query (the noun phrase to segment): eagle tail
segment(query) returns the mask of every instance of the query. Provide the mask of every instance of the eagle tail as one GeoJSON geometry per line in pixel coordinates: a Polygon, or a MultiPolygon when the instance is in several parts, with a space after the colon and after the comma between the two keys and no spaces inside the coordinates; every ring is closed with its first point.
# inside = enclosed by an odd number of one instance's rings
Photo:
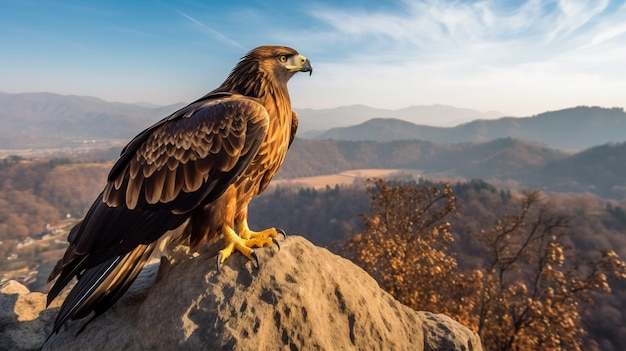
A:
{"type": "Polygon", "coordinates": [[[52,281],[58,276],[60,276],[47,294],[47,301],[46,308],[54,300],[67,284],[72,280],[74,276],[80,276],[80,272],[84,263],[88,256],[73,256],[72,258],[66,261],[66,257],[58,261],[48,279],[48,282],[52,281]]]}
{"type": "Polygon", "coordinates": [[[51,335],[57,333],[63,324],[70,319],[77,319],[84,318],[94,311],[94,316],[82,327],[78,333],[82,332],[87,324],[110,308],[129,288],[137,277],[140,271],[144,267],[157,243],[152,243],[147,245],[140,245],[125,255],[117,256],[88,269],[79,277],[78,281],[66,298],[62,305],[55,321],[51,335]]]}

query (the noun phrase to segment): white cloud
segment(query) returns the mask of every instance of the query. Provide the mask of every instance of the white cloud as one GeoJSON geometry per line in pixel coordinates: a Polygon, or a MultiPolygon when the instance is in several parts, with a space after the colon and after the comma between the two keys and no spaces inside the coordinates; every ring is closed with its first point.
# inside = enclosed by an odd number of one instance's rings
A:
{"type": "MultiPolygon", "coordinates": [[[[320,68],[316,67],[316,82],[313,89],[325,90],[324,106],[359,103],[398,108],[413,104],[441,103],[480,109],[500,109],[518,115],[540,112],[547,108],[553,109],[584,104],[626,105],[623,93],[601,88],[607,85],[626,92],[626,11],[624,6],[610,10],[609,1],[579,1],[569,0],[551,1],[529,0],[516,7],[507,7],[495,0],[464,2],[449,0],[407,1],[399,11],[373,12],[322,7],[311,8],[311,14],[329,28],[327,32],[317,32],[309,38],[314,42],[316,35],[324,39],[317,42],[317,50],[344,50],[351,53],[345,57],[323,57],[320,68]]],[[[307,107],[320,105],[311,101],[307,107]]]]}

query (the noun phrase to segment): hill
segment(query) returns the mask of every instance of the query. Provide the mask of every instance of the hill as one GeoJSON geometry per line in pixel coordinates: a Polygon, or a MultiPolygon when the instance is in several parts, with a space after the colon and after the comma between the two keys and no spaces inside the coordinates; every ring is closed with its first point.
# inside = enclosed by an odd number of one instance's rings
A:
{"type": "Polygon", "coordinates": [[[550,162],[541,171],[541,181],[545,182],[550,179],[557,180],[552,182],[553,186],[551,190],[559,191],[564,190],[582,192],[587,191],[599,194],[622,194],[626,199],[626,142],[607,144],[591,148],[563,159],[556,159],[550,162]]]}
{"type": "Polygon", "coordinates": [[[551,161],[569,156],[568,154],[548,147],[509,138],[480,143],[439,144],[427,141],[413,140],[405,140],[381,142],[368,141],[318,140],[296,139],[277,177],[284,179],[337,173],[352,169],[402,169],[421,170],[427,173],[440,173],[445,172],[450,175],[471,178],[498,179],[524,179],[536,172],[551,161]]]}
{"type": "MultiPolygon", "coordinates": [[[[299,138],[362,141],[424,140],[439,143],[482,142],[508,137],[543,144],[557,149],[578,150],[611,142],[621,142],[626,140],[626,115],[622,108],[579,107],[544,113],[535,116],[519,118],[508,117],[498,118],[503,114],[496,112],[482,112],[442,105],[414,106],[396,110],[377,109],[362,105],[356,105],[327,109],[296,109],[300,116],[298,134],[299,138]]],[[[32,93],[14,94],[0,93],[0,149],[19,149],[90,148],[121,147],[139,132],[181,107],[184,103],[160,107],[144,103],[130,104],[109,102],[93,97],[60,95],[49,93],[32,93]]]]}
{"type": "Polygon", "coordinates": [[[491,119],[501,117],[506,114],[493,111],[483,113],[475,110],[460,108],[444,105],[429,105],[411,106],[406,108],[393,110],[373,108],[365,105],[353,105],[327,109],[296,109],[300,118],[299,132],[302,137],[312,138],[321,133],[331,128],[349,126],[361,123],[374,118],[380,118],[387,119],[394,118],[417,124],[436,126],[452,126],[478,119],[491,119]]]}
{"type": "Polygon", "coordinates": [[[579,150],[610,142],[619,142],[626,141],[626,114],[622,108],[578,107],[557,111],[543,113],[532,117],[516,118],[508,117],[492,120],[478,120],[452,127],[438,127],[419,125],[396,119],[388,119],[376,118],[355,126],[331,129],[314,137],[314,139],[351,140],[355,141],[362,140],[383,141],[407,139],[419,139],[439,143],[462,142],[480,142],[509,137],[547,145],[553,148],[569,150],[579,150]]]}
{"type": "MultiPolygon", "coordinates": [[[[0,125],[4,126],[0,132],[0,149],[13,149],[74,147],[88,143],[101,147],[103,141],[114,139],[122,139],[126,141],[142,130],[181,107],[184,103],[161,107],[145,103],[129,104],[105,101],[95,97],[79,96],[68,96],[42,92],[38,93],[9,94],[0,92],[0,125]]],[[[327,109],[297,109],[300,117],[299,133],[303,136],[312,137],[330,128],[358,124],[375,117],[394,117],[415,123],[448,126],[483,118],[494,118],[504,115],[497,112],[482,113],[477,111],[441,105],[423,106],[413,106],[396,110],[377,109],[362,105],[356,105],[327,109]]]]}
{"type": "Polygon", "coordinates": [[[409,140],[378,142],[373,141],[313,140],[299,139],[293,144],[277,177],[279,179],[288,179],[340,173],[352,169],[393,169],[417,171],[422,177],[434,179],[446,178],[483,179],[507,187],[528,187],[554,191],[577,192],[591,192],[600,196],[617,199],[626,198],[626,159],[626,142],[609,144],[595,147],[572,154],[566,153],[549,147],[510,138],[503,138],[487,142],[471,143],[438,144],[431,141],[409,140]]]}
{"type": "Polygon", "coordinates": [[[0,93],[0,149],[48,148],[81,145],[85,143],[93,143],[99,140],[122,139],[127,140],[139,132],[182,106],[182,104],[160,107],[145,107],[135,104],[129,104],[105,101],[94,97],[76,96],[67,96],[49,93],[34,93],[14,94],[0,93]]]}

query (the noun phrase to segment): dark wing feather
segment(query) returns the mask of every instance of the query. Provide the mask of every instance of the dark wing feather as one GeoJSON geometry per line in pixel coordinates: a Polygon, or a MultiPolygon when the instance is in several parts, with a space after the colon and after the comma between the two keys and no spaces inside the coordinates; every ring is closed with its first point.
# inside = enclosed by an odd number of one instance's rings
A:
{"type": "Polygon", "coordinates": [[[255,156],[267,133],[269,118],[266,109],[255,100],[235,95],[212,100],[195,102],[145,130],[128,144],[109,174],[108,183],[83,220],[72,229],[69,236],[70,246],[51,274],[50,280],[60,275],[48,295],[48,305],[76,275],[80,279],[64,302],[54,327],[55,333],[67,319],[82,317],[91,312],[102,313],[112,305],[131,284],[149,256],[155,241],[167,231],[178,227],[187,219],[194,208],[215,200],[239,177],[255,156]]]}
{"type": "Polygon", "coordinates": [[[182,192],[191,193],[200,189],[211,172],[228,173],[240,160],[241,156],[249,153],[249,139],[251,135],[259,135],[266,132],[268,115],[262,105],[250,99],[236,98],[229,98],[196,103],[188,108],[179,111],[167,120],[149,131],[149,137],[143,137],[142,143],[129,150],[125,150],[124,154],[110,172],[107,186],[104,193],[104,201],[111,206],[118,206],[124,203],[128,209],[143,208],[150,205],[167,203],[170,210],[184,211],[188,205],[181,203],[177,196],[182,192]],[[253,115],[257,120],[250,120],[253,115]]]}
{"type": "Polygon", "coordinates": [[[299,119],[298,118],[298,114],[294,111],[292,111],[292,116],[290,133],[289,147],[291,146],[295,138],[297,129],[298,127],[298,123],[299,119]]]}
{"type": "Polygon", "coordinates": [[[104,312],[127,291],[149,258],[156,244],[156,242],[149,245],[140,245],[125,255],[114,257],[86,271],[81,277],[79,282],[67,296],[66,301],[72,301],[72,303],[63,304],[57,315],[52,333],[56,333],[67,319],[79,319],[88,316],[93,310],[95,314],[91,320],[104,312]]]}
{"type": "Polygon", "coordinates": [[[140,244],[147,244],[159,238],[164,232],[180,225],[187,217],[189,212],[201,204],[211,202],[221,195],[240,175],[256,153],[266,133],[269,118],[263,106],[250,99],[232,98],[197,103],[179,111],[156,128],[149,130],[149,137],[144,137],[142,143],[126,150],[111,172],[100,201],[96,201],[88,213],[79,233],[90,233],[86,235],[78,234],[72,243],[77,253],[84,254],[115,247],[113,254],[121,254],[140,244]],[[121,239],[124,249],[119,251],[121,239]],[[128,158],[125,154],[131,152],[133,156],[128,158]]]}

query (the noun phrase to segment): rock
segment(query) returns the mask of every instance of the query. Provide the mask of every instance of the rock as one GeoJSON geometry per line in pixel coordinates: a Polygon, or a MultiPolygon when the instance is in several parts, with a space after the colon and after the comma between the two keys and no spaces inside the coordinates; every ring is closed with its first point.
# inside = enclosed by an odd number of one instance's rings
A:
{"type": "Polygon", "coordinates": [[[45,294],[35,292],[31,293],[25,286],[15,281],[11,280],[0,282],[0,350],[29,350],[38,348],[43,342],[47,335],[47,331],[55,317],[54,311],[50,310],[45,310],[46,296],[45,294]]]}
{"type": "MultiPolygon", "coordinates": [[[[262,266],[258,269],[241,255],[234,255],[225,263],[220,272],[216,271],[215,257],[205,254],[172,264],[162,261],[156,282],[149,287],[157,269],[149,269],[141,278],[144,288],[133,287],[114,307],[88,325],[80,335],[74,336],[86,320],[72,322],[45,344],[44,350],[198,350],[412,350],[483,350],[476,334],[444,315],[415,311],[399,303],[381,289],[367,273],[349,261],[313,245],[302,237],[291,236],[281,242],[281,251],[274,248],[256,249],[262,266]]],[[[57,308],[49,309],[56,315],[57,308]]],[[[48,322],[46,330],[52,329],[48,322]]]]}

